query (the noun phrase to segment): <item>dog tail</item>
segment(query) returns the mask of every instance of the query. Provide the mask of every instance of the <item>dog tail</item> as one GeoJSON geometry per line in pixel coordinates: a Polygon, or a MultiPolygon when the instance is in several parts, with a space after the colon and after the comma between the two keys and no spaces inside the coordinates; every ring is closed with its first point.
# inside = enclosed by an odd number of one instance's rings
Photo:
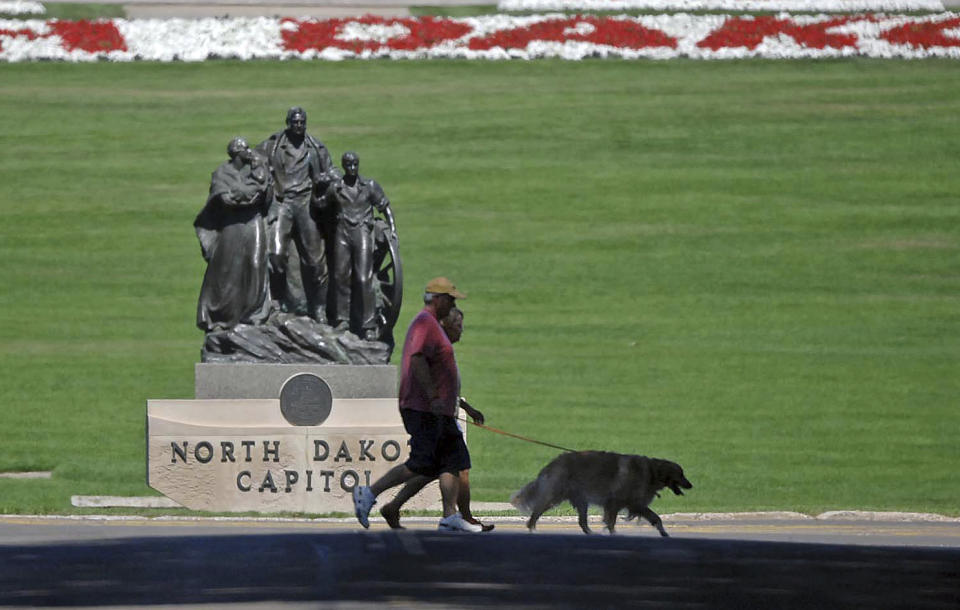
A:
{"type": "Polygon", "coordinates": [[[535,479],[518,491],[513,493],[510,498],[510,502],[519,512],[528,514],[532,512],[531,500],[537,496],[537,487],[540,479],[535,479]]]}

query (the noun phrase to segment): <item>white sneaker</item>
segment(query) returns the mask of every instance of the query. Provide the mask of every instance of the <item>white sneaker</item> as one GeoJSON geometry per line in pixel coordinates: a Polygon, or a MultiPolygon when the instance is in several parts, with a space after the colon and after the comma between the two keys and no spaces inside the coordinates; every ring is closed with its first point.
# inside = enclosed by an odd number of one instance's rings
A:
{"type": "Polygon", "coordinates": [[[369,514],[376,501],[375,497],[369,487],[365,486],[356,485],[353,490],[352,494],[356,517],[360,523],[365,528],[369,528],[369,514]]]}
{"type": "Polygon", "coordinates": [[[465,521],[459,513],[453,513],[453,514],[440,520],[438,526],[438,530],[443,531],[457,531],[477,533],[482,531],[482,527],[465,521]]]}

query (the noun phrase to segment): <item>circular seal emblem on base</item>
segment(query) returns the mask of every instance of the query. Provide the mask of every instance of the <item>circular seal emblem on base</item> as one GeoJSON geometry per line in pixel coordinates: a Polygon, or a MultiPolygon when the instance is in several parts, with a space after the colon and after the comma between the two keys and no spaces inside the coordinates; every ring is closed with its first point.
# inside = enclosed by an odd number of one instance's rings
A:
{"type": "Polygon", "coordinates": [[[297,426],[314,426],[322,424],[329,416],[332,406],[332,392],[328,384],[318,376],[308,373],[301,373],[291,377],[284,382],[280,392],[280,406],[282,415],[291,424],[297,426]]]}

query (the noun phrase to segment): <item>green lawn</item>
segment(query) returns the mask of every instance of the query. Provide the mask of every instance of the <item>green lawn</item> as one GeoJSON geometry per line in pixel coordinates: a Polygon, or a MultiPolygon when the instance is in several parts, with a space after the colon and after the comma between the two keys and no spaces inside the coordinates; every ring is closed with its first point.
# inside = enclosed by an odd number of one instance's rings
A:
{"type": "Polygon", "coordinates": [[[26,14],[8,15],[0,12],[0,18],[9,19],[54,19],[71,20],[105,18],[121,18],[125,16],[123,4],[86,3],[62,2],[44,3],[45,12],[41,15],[26,14]]]}
{"type": "MultiPolygon", "coordinates": [[[[673,459],[683,464],[695,487],[686,497],[657,500],[657,511],[878,509],[959,513],[960,349],[960,84],[952,61],[747,61],[739,62],[649,61],[413,62],[210,62],[199,64],[0,64],[0,370],[0,470],[54,470],[52,480],[0,480],[0,513],[71,513],[70,494],[145,495],[144,422],[146,398],[190,398],[202,336],[192,323],[204,264],[191,225],[231,136],[259,140],[282,126],[286,107],[301,104],[309,111],[309,129],[338,156],[348,148],[361,153],[361,172],[381,181],[394,204],[407,280],[406,303],[396,333],[399,341],[418,307],[419,289],[432,275],[447,274],[465,291],[466,332],[458,350],[465,392],[491,425],[565,446],[623,451],[673,459]]],[[[557,452],[475,429],[470,432],[475,500],[504,501],[557,452]]]]}

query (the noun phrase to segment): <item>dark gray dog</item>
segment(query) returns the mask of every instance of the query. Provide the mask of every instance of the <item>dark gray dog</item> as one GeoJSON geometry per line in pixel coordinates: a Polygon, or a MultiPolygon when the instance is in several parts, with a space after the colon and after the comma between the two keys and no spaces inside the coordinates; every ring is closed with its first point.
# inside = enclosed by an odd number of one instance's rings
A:
{"type": "Polygon", "coordinates": [[[512,495],[510,501],[519,511],[531,514],[526,526],[532,531],[542,513],[567,499],[578,512],[580,528],[587,534],[591,533],[587,520],[588,504],[594,504],[603,507],[603,521],[609,532],[613,533],[618,512],[628,509],[627,520],[640,516],[646,519],[664,536],[668,536],[661,519],[649,506],[659,490],[669,488],[677,495],[683,495],[682,489],[691,489],[692,485],[685,476],[681,466],[671,461],[643,456],[594,451],[562,453],[541,470],[537,478],[512,495]]]}

